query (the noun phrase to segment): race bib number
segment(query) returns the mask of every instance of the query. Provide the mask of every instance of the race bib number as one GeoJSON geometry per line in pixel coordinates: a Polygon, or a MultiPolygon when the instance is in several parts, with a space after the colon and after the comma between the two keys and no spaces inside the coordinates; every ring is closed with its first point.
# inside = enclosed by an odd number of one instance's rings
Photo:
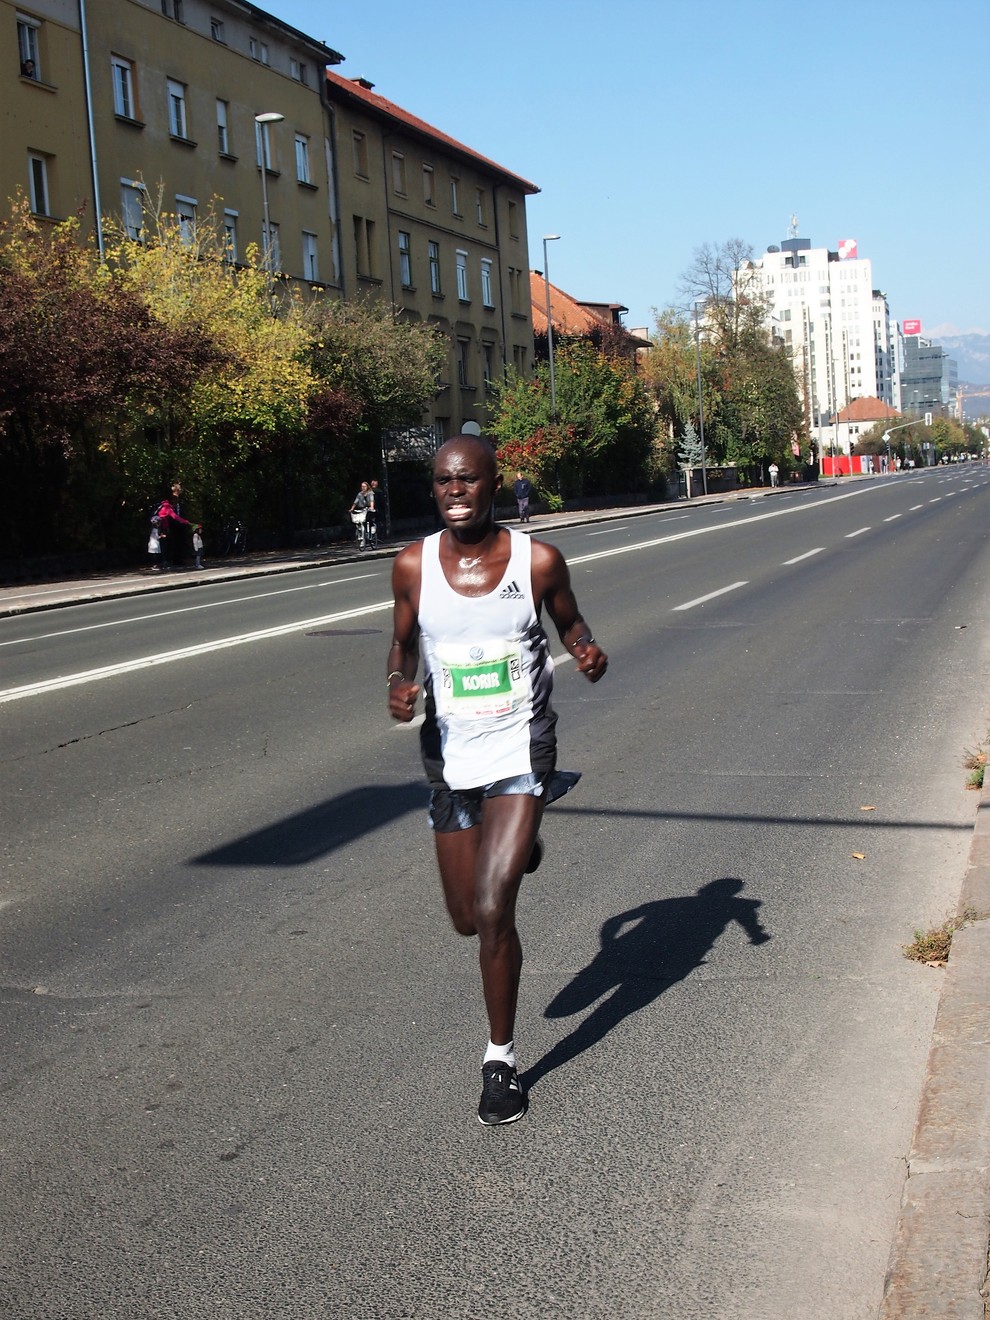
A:
{"type": "Polygon", "coordinates": [[[469,648],[438,648],[439,674],[439,690],[436,694],[438,708],[441,713],[459,718],[476,719],[490,718],[511,713],[523,701],[525,690],[521,652],[504,641],[487,646],[473,646],[469,648]]]}

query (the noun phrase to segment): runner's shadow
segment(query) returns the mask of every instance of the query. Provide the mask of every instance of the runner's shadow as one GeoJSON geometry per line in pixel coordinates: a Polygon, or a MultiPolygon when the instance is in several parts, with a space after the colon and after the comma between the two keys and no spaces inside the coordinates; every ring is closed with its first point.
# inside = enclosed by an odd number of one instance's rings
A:
{"type": "Polygon", "coordinates": [[[566,1018],[609,996],[526,1072],[524,1082],[528,1090],[546,1075],[594,1046],[625,1018],[645,1007],[708,960],[706,955],[729,924],[737,921],[755,946],[771,939],[756,916],[761,901],[737,896],[744,886],[741,879],[725,877],[702,886],[694,896],[651,901],[606,920],[600,930],[601,949],[592,962],[555,996],[543,1014],[548,1018],[566,1018]]]}

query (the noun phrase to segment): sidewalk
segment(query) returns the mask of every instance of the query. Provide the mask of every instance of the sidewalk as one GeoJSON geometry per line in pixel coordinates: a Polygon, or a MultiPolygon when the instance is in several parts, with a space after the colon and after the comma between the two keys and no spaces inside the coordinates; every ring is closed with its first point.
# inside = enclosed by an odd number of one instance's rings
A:
{"type": "MultiPolygon", "coordinates": [[[[944,977],[895,1239],[892,1245],[879,1320],[915,1320],[936,1316],[949,1320],[989,1320],[990,1306],[985,1304],[990,1223],[990,920],[973,924],[955,934],[947,969],[931,974],[944,977]]],[[[117,597],[181,590],[209,582],[261,577],[350,562],[391,558],[414,536],[362,554],[351,540],[313,549],[255,554],[161,576],[148,570],[97,575],[73,581],[0,587],[0,618],[117,597]]],[[[540,515],[528,526],[534,534],[566,527],[677,512],[690,505],[757,499],[818,488],[809,486],[752,489],[657,505],[540,515]]],[[[990,915],[990,781],[983,789],[958,910],[990,915]]]]}
{"type": "MultiPolygon", "coordinates": [[[[373,551],[360,552],[352,538],[331,543],[323,547],[258,553],[209,561],[200,571],[190,567],[167,574],[154,573],[150,568],[95,574],[83,578],[45,583],[27,583],[0,586],[0,617],[27,613],[118,597],[179,590],[206,583],[274,575],[356,561],[392,558],[407,544],[432,530],[426,527],[408,538],[392,540],[373,551]]],[[[534,534],[571,526],[675,512],[687,506],[758,498],[798,490],[814,490],[810,485],[775,488],[761,488],[653,505],[535,515],[528,529],[534,534]]],[[[516,526],[516,518],[510,518],[505,525],[516,526]]]]}

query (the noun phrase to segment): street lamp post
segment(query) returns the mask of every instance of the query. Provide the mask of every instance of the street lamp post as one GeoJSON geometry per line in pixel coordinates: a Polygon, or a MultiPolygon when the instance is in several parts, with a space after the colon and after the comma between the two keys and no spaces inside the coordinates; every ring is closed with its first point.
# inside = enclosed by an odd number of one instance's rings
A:
{"type": "Polygon", "coordinates": [[[273,278],[271,227],[267,181],[267,170],[270,157],[269,150],[268,125],[284,121],[284,115],[277,112],[265,112],[254,116],[260,130],[259,144],[265,244],[264,259],[270,286],[273,278]]]}
{"type": "MultiPolygon", "coordinates": [[[[544,270],[549,366],[551,401],[551,423],[555,428],[557,419],[553,335],[551,311],[551,302],[547,245],[549,241],[558,241],[561,235],[553,234],[543,235],[544,270]]],[[[557,495],[561,498],[560,464],[558,460],[556,466],[556,473],[557,495]]]]}
{"type": "Polygon", "coordinates": [[[704,431],[703,404],[703,394],[700,349],[700,332],[698,312],[699,300],[695,300],[694,305],[696,365],[699,414],[699,437],[701,448],[701,455],[703,494],[707,496],[707,470],[704,431]]]}

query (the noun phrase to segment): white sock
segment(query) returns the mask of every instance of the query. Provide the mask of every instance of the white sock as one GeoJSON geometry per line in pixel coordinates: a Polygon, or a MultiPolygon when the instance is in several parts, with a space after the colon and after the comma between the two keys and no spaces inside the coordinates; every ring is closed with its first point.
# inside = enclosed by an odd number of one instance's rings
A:
{"type": "Polygon", "coordinates": [[[513,1039],[503,1045],[496,1045],[490,1039],[483,1060],[483,1065],[493,1061],[503,1062],[514,1068],[516,1064],[513,1039]]]}

